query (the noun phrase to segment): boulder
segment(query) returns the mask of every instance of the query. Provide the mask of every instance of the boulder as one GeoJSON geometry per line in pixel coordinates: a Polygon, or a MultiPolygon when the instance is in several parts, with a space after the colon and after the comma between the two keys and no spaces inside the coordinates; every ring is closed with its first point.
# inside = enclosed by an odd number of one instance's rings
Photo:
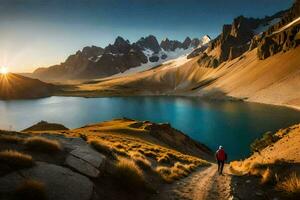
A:
{"type": "Polygon", "coordinates": [[[151,56],[150,58],[149,56],[149,61],[152,62],[156,62],[160,59],[159,58],[158,56],[151,56]]]}
{"type": "Polygon", "coordinates": [[[70,152],[70,154],[87,162],[93,166],[97,168],[99,168],[103,166],[106,159],[106,157],[102,154],[96,151],[89,146],[84,147],[78,148],[70,152]]]}
{"type": "MultiPolygon", "coordinates": [[[[0,194],[4,194],[7,193],[15,191],[15,190],[20,183],[24,180],[22,176],[19,174],[15,172],[14,172],[0,178],[0,194]]],[[[1,195],[0,196],[1,198],[1,195]]]]}
{"type": "Polygon", "coordinates": [[[36,166],[32,168],[22,170],[17,173],[12,173],[0,178],[0,193],[9,192],[13,190],[25,180],[27,179],[31,179],[39,181],[45,184],[46,188],[46,194],[49,200],[91,200],[94,190],[93,191],[94,184],[86,177],[74,172],[67,168],[52,164],[45,163],[41,162],[37,162],[36,166]]]}
{"type": "Polygon", "coordinates": [[[166,54],[162,54],[161,57],[161,59],[166,59],[167,57],[167,55],[166,54]]]}
{"type": "Polygon", "coordinates": [[[100,172],[100,171],[87,162],[83,160],[78,158],[71,155],[69,155],[66,159],[66,165],[67,165],[72,168],[85,175],[90,177],[95,178],[99,176],[100,172]]]}

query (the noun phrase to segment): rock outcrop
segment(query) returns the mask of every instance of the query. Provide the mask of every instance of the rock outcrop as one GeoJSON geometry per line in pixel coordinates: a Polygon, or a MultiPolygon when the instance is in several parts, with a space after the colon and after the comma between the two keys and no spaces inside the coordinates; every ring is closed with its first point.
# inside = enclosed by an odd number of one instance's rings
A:
{"type": "Polygon", "coordinates": [[[86,177],[77,173],[76,173],[69,169],[64,167],[52,164],[42,162],[38,162],[35,167],[27,169],[22,170],[18,172],[14,172],[5,176],[0,178],[0,193],[3,194],[7,193],[12,192],[19,186],[27,179],[37,180],[45,184],[46,188],[46,195],[49,200],[67,200],[71,199],[76,200],[91,200],[93,193],[93,182],[86,177]]]}
{"type": "Polygon", "coordinates": [[[263,35],[258,42],[258,47],[257,54],[260,59],[265,59],[279,52],[285,52],[289,50],[297,47],[300,43],[300,1],[297,0],[289,11],[284,14],[280,22],[270,27],[263,35]]]}
{"type": "MultiPolygon", "coordinates": [[[[285,12],[280,12],[270,17],[266,17],[262,19],[248,18],[241,16],[235,18],[232,24],[227,24],[223,26],[222,33],[210,43],[208,48],[206,51],[209,57],[204,57],[204,60],[198,62],[201,66],[208,67],[215,67],[219,66],[223,62],[232,60],[240,56],[247,51],[255,48],[259,45],[262,40],[264,36],[264,31],[269,30],[267,29],[279,20],[285,12]]],[[[268,40],[267,43],[271,43],[268,40]]]]}
{"type": "Polygon", "coordinates": [[[103,155],[92,149],[89,145],[84,145],[86,146],[81,146],[77,148],[70,152],[70,154],[66,159],[66,164],[70,167],[87,176],[95,178],[99,176],[100,172],[100,170],[104,167],[105,159],[107,159],[103,155]]]}

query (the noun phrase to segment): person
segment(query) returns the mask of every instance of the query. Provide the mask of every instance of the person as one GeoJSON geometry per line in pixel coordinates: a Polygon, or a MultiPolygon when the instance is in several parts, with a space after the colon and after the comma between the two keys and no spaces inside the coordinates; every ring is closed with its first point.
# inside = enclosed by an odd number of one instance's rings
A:
{"type": "Polygon", "coordinates": [[[222,175],[225,161],[227,160],[227,155],[223,147],[221,146],[219,146],[219,148],[216,152],[216,158],[218,165],[218,171],[220,175],[222,175]]]}

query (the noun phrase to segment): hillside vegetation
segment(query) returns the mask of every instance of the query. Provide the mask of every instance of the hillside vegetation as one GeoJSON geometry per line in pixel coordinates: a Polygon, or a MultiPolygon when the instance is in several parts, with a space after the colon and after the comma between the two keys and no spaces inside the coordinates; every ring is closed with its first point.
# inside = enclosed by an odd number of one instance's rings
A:
{"type": "Polygon", "coordinates": [[[77,129],[69,130],[65,129],[61,130],[53,130],[53,124],[44,122],[41,130],[41,122],[21,132],[0,131],[0,185],[7,185],[0,188],[0,198],[11,199],[20,199],[20,193],[24,194],[27,198],[31,198],[32,192],[36,192],[42,196],[52,199],[74,198],[83,200],[110,199],[130,199],[134,198],[145,199],[154,194],[163,185],[168,184],[185,177],[200,167],[206,167],[210,165],[208,160],[212,160],[212,153],[207,147],[194,141],[184,134],[167,124],[157,124],[146,121],[138,121],[127,119],[120,119],[89,125],[77,129]],[[74,184],[69,189],[60,186],[74,184]],[[87,187],[82,189],[77,191],[76,188],[87,187]],[[76,182],[72,183],[72,176],[76,182]]]}
{"type": "Polygon", "coordinates": [[[271,137],[275,140],[270,140],[270,136],[264,136],[261,140],[257,141],[253,144],[253,147],[259,146],[254,154],[245,160],[232,162],[230,168],[234,175],[239,175],[233,180],[239,183],[247,181],[252,183],[247,185],[249,187],[241,187],[240,190],[245,190],[260,191],[262,198],[271,198],[280,197],[280,199],[298,199],[300,195],[300,124],[279,130],[271,137]],[[264,147],[260,146],[264,143],[264,147]]]}

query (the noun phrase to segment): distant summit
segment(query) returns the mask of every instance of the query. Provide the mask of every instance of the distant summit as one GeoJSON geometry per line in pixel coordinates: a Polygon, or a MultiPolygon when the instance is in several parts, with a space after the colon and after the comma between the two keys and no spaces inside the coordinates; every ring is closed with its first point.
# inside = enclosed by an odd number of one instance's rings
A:
{"type": "Polygon", "coordinates": [[[115,39],[114,43],[109,45],[103,49],[103,48],[95,46],[85,47],[80,51],[77,51],[76,54],[69,56],[64,63],[46,68],[39,68],[33,72],[33,77],[34,77],[49,81],[54,80],[85,79],[96,78],[101,78],[111,76],[115,74],[122,73],[130,69],[142,66],[147,67],[158,65],[167,60],[172,58],[172,59],[191,52],[195,49],[210,42],[210,37],[206,35],[200,39],[187,37],[183,42],[176,40],[170,40],[167,38],[159,43],[156,37],[151,35],[141,38],[132,44],[120,36],[115,39]]]}

